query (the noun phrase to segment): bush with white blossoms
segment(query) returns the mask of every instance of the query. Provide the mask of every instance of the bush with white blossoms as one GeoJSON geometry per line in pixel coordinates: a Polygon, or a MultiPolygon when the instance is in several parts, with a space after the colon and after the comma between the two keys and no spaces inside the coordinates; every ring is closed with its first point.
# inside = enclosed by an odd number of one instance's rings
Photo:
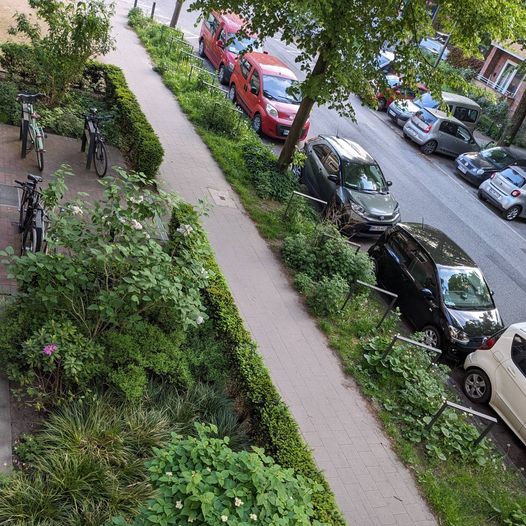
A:
{"type": "MultiPolygon", "coordinates": [[[[234,452],[229,446],[228,438],[216,439],[217,428],[196,423],[197,437],[184,437],[174,433],[171,443],[165,448],[155,450],[154,459],[148,463],[149,477],[155,496],[147,504],[134,521],[133,526],[168,525],[184,525],[191,523],[201,526],[217,526],[225,524],[231,526],[263,525],[282,526],[310,526],[322,524],[313,519],[311,496],[317,485],[310,480],[278,465],[260,449],[254,447],[252,451],[234,452]]],[[[121,518],[115,518],[111,524],[116,525],[128,524],[121,518]]]]}

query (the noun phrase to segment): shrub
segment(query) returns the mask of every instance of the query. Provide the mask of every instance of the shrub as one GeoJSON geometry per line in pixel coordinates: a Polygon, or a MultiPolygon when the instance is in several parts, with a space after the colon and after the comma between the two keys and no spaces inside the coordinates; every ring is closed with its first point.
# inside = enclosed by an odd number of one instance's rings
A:
{"type": "Polygon", "coordinates": [[[20,121],[20,108],[16,100],[16,96],[18,92],[17,86],[12,82],[0,82],[0,121],[1,123],[18,125],[20,121]]]}
{"type": "Polygon", "coordinates": [[[133,170],[144,173],[150,179],[154,179],[164,155],[164,150],[155,132],[142,111],[136,98],[129,88],[122,72],[117,66],[95,63],[88,66],[88,71],[95,69],[104,71],[107,88],[106,101],[116,109],[116,121],[119,127],[123,150],[131,164],[133,170]]]}
{"type": "Polygon", "coordinates": [[[246,127],[246,123],[241,115],[235,109],[231,102],[223,97],[220,98],[211,96],[203,98],[202,91],[197,94],[201,100],[197,106],[199,110],[199,122],[208,129],[231,138],[236,138],[239,134],[240,128],[246,127]]]}
{"type": "Polygon", "coordinates": [[[37,82],[36,71],[36,63],[35,65],[36,56],[33,49],[29,45],[25,44],[9,42],[5,42],[0,45],[1,56],[0,54],[0,67],[7,72],[10,78],[19,78],[28,84],[33,85],[37,82]]]}
{"type": "Polygon", "coordinates": [[[228,439],[215,438],[216,427],[197,425],[197,437],[184,438],[175,434],[169,446],[161,450],[156,450],[154,459],[148,463],[149,478],[153,487],[157,492],[135,521],[135,525],[189,523],[214,526],[223,523],[238,525],[255,523],[269,525],[303,525],[320,524],[311,520],[313,513],[311,498],[312,491],[318,488],[316,484],[300,475],[295,475],[292,469],[283,469],[259,449],[250,452],[244,451],[236,453],[230,449],[228,439]]]}
{"type": "Polygon", "coordinates": [[[46,323],[20,346],[14,346],[4,350],[2,358],[4,362],[8,378],[21,386],[15,391],[20,395],[24,395],[32,399],[38,409],[52,405],[59,405],[76,397],[82,398],[88,394],[90,383],[101,371],[103,352],[102,348],[82,335],[70,321],[51,321],[46,323]]]}
{"type": "Polygon", "coordinates": [[[103,341],[107,350],[106,363],[109,378],[124,394],[127,399],[136,401],[143,398],[148,379],[152,375],[183,388],[189,387],[193,382],[186,357],[180,348],[185,334],[180,330],[166,335],[157,327],[146,322],[137,322],[128,326],[121,332],[109,332],[104,336],[103,341]]]}
{"type": "Polygon", "coordinates": [[[347,282],[338,274],[332,277],[324,277],[309,295],[307,295],[307,301],[309,306],[316,315],[321,316],[325,316],[337,313],[342,305],[344,294],[348,292],[349,286],[347,282]]]}
{"type": "Polygon", "coordinates": [[[310,237],[302,233],[301,233],[285,238],[282,248],[282,256],[285,262],[289,267],[298,272],[302,272],[314,278],[315,273],[316,259],[315,252],[312,246],[310,237]]]}

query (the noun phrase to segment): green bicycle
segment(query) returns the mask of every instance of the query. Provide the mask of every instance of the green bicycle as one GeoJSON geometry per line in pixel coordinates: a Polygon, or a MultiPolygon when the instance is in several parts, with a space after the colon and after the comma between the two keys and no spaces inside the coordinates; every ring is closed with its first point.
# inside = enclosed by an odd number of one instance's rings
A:
{"type": "Polygon", "coordinates": [[[28,151],[34,149],[36,153],[38,167],[41,172],[44,167],[44,142],[45,134],[38,122],[39,116],[33,109],[33,103],[45,95],[41,93],[34,94],[20,93],[16,99],[21,105],[20,141],[22,141],[21,154],[21,158],[25,158],[28,151]],[[28,148],[28,136],[31,143],[28,148]]]}

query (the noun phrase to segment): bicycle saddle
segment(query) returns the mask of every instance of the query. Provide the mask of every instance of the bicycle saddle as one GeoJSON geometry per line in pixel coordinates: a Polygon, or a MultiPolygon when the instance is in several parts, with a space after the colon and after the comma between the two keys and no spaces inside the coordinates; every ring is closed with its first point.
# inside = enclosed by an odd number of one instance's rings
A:
{"type": "Polygon", "coordinates": [[[27,93],[20,93],[16,96],[17,101],[25,102],[26,103],[35,101],[44,96],[44,94],[42,93],[31,94],[27,93]]]}
{"type": "Polygon", "coordinates": [[[27,179],[35,183],[39,183],[42,181],[42,177],[36,175],[28,174],[27,179]]]}

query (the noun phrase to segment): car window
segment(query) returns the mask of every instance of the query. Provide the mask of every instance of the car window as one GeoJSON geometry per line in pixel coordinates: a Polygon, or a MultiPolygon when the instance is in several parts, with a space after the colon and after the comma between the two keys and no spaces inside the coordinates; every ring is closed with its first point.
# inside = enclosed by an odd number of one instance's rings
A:
{"type": "Polygon", "coordinates": [[[217,30],[219,26],[219,22],[217,18],[212,14],[210,14],[206,20],[206,24],[208,28],[212,35],[214,35],[217,30]]]}
{"type": "Polygon", "coordinates": [[[440,280],[440,285],[445,305],[451,309],[462,310],[473,310],[471,311],[494,309],[494,304],[490,292],[479,269],[474,267],[458,267],[438,266],[438,272],[440,280]]]}
{"type": "Polygon", "coordinates": [[[470,142],[472,138],[470,133],[469,133],[467,129],[463,128],[462,126],[458,126],[456,136],[460,139],[465,142],[470,142]]]}
{"type": "Polygon", "coordinates": [[[408,267],[413,257],[412,253],[416,247],[411,239],[400,231],[392,233],[387,242],[387,247],[392,256],[396,259],[399,264],[408,267]]]}
{"type": "Polygon", "coordinates": [[[436,293],[436,286],[437,288],[433,265],[425,253],[418,247],[413,253],[414,257],[408,269],[409,273],[413,278],[419,288],[427,288],[436,293]]]}
{"type": "Polygon", "coordinates": [[[423,122],[428,125],[431,125],[437,121],[437,118],[429,112],[424,109],[422,109],[415,114],[415,116],[423,122]]]}
{"type": "Polygon", "coordinates": [[[249,74],[252,67],[252,65],[245,59],[241,59],[240,64],[240,70],[244,78],[247,79],[249,74]]]}
{"type": "Polygon", "coordinates": [[[264,96],[269,99],[280,102],[299,105],[301,102],[301,94],[298,88],[299,84],[298,81],[293,79],[271,75],[263,75],[263,88],[264,96]]]}
{"type": "Polygon", "coordinates": [[[521,370],[522,374],[526,376],[526,340],[519,335],[515,335],[513,339],[511,353],[512,359],[516,366],[521,370]]]}
{"type": "Polygon", "coordinates": [[[502,148],[498,147],[494,147],[480,152],[480,156],[494,164],[498,167],[503,168],[511,164],[515,163],[518,165],[524,165],[526,161],[522,160],[516,160],[514,156],[506,150],[502,148]]]}
{"type": "Polygon", "coordinates": [[[229,51],[235,54],[240,54],[246,50],[250,46],[252,51],[260,51],[260,47],[257,45],[255,40],[251,38],[243,38],[239,37],[234,33],[230,33],[228,36],[228,51],[229,51]]]}
{"type": "Polygon", "coordinates": [[[457,134],[457,130],[458,126],[454,123],[450,121],[445,120],[441,122],[439,130],[444,133],[454,136],[458,135],[457,134]]]}
{"type": "Polygon", "coordinates": [[[346,161],[343,166],[343,183],[346,187],[366,192],[383,192],[387,191],[387,184],[379,166],[375,164],[353,163],[346,161]]]}
{"type": "Polygon", "coordinates": [[[479,112],[475,109],[468,108],[459,106],[457,106],[454,111],[453,116],[459,120],[466,122],[472,123],[476,122],[479,112]]]}
{"type": "Polygon", "coordinates": [[[227,35],[224,29],[221,29],[220,33],[219,34],[218,40],[222,41],[225,44],[227,40],[227,35]]]}
{"type": "Polygon", "coordinates": [[[326,145],[322,144],[317,145],[313,146],[313,150],[320,161],[329,174],[334,175],[338,175],[339,171],[339,160],[336,154],[326,145]]]}
{"type": "Polygon", "coordinates": [[[500,176],[510,182],[514,185],[519,188],[523,187],[526,181],[524,176],[519,173],[511,168],[508,168],[500,172],[500,176]]]}
{"type": "Polygon", "coordinates": [[[254,71],[250,79],[250,85],[251,89],[255,88],[257,92],[256,94],[259,94],[260,88],[260,79],[259,74],[257,70],[254,70],[254,71]]]}

